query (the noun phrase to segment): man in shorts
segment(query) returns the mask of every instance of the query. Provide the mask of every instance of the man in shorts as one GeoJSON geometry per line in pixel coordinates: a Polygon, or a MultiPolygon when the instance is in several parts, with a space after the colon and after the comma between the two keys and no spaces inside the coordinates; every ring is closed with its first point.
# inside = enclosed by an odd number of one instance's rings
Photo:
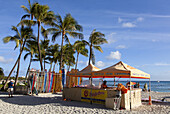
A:
{"type": "Polygon", "coordinates": [[[13,97],[13,91],[14,83],[13,82],[15,81],[11,80],[8,84],[8,88],[9,98],[12,97],[13,97]]]}

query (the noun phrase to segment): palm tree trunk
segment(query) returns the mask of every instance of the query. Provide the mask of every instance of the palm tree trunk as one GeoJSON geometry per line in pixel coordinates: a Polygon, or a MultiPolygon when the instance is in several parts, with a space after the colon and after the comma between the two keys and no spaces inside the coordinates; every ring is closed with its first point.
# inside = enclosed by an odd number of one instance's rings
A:
{"type": "Polygon", "coordinates": [[[68,71],[70,70],[70,65],[69,64],[67,72],[68,71]]]}
{"type": "Polygon", "coordinates": [[[56,64],[54,62],[53,69],[53,73],[55,70],[55,66],[56,64]]]}
{"type": "Polygon", "coordinates": [[[90,64],[92,53],[92,45],[90,45],[90,49],[89,62],[89,66],[90,64]]]}
{"type": "Polygon", "coordinates": [[[50,63],[50,67],[49,71],[51,72],[52,66],[52,62],[50,63]]]}
{"type": "Polygon", "coordinates": [[[60,66],[60,70],[61,70],[63,66],[62,62],[63,60],[63,46],[65,33],[63,30],[62,34],[62,38],[61,49],[61,55],[60,66]]]}
{"type": "Polygon", "coordinates": [[[44,59],[44,71],[45,69],[45,57],[44,59]]]}
{"type": "Polygon", "coordinates": [[[26,80],[27,78],[28,72],[30,71],[30,67],[32,62],[32,54],[30,60],[30,61],[27,71],[26,76],[26,80]]]}
{"type": "Polygon", "coordinates": [[[22,49],[21,48],[20,53],[17,59],[17,60],[14,65],[7,78],[5,83],[3,87],[4,90],[7,84],[7,82],[9,79],[17,64],[21,57],[21,55],[23,51],[26,41],[26,39],[23,44],[22,49]]]}
{"type": "Polygon", "coordinates": [[[38,38],[37,39],[38,45],[39,57],[40,61],[41,71],[43,71],[42,59],[41,54],[40,46],[39,41],[40,27],[40,21],[38,21],[38,38]]]}
{"type": "Polygon", "coordinates": [[[77,58],[76,62],[75,69],[77,69],[78,60],[79,54],[79,52],[77,52],[77,58]]]}

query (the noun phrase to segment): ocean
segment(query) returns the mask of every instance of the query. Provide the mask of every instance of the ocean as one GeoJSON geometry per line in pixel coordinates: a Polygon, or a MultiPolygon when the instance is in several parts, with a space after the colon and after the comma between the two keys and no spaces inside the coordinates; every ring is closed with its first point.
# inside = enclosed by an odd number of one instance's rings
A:
{"type": "MultiPolygon", "coordinates": [[[[160,92],[170,92],[170,81],[158,81],[160,82],[156,81],[151,81],[151,91],[160,92]]],[[[132,81],[135,82],[139,82],[141,90],[142,89],[144,88],[144,84],[147,83],[148,87],[149,90],[149,81],[132,81]]],[[[114,83],[115,82],[111,81],[107,80],[107,86],[109,87],[113,87],[114,83]]],[[[123,83],[121,84],[126,85],[127,81],[118,81],[117,80],[116,85],[119,83],[123,83]]],[[[99,85],[99,80],[93,80],[93,82],[96,86],[99,85]]],[[[82,83],[85,84],[89,83],[89,81],[88,80],[84,80],[86,81],[82,83]]],[[[102,83],[101,81],[100,83],[102,83]]]]}

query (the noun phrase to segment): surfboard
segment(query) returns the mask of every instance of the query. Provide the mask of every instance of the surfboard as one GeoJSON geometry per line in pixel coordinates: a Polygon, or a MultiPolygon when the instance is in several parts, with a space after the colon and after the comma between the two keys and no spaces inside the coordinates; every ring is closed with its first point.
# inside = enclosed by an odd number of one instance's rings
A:
{"type": "Polygon", "coordinates": [[[51,77],[51,72],[49,72],[49,76],[48,83],[48,87],[47,91],[48,93],[50,89],[51,77]]]}
{"type": "Polygon", "coordinates": [[[37,90],[37,83],[38,79],[36,71],[34,76],[35,78],[34,82],[34,86],[37,90]]]}
{"type": "Polygon", "coordinates": [[[45,71],[44,83],[44,87],[43,92],[46,92],[46,85],[47,75],[47,71],[45,71]]]}
{"type": "Polygon", "coordinates": [[[46,85],[45,90],[47,93],[48,89],[49,79],[49,72],[47,72],[46,85]]]}
{"type": "Polygon", "coordinates": [[[39,81],[38,86],[38,90],[40,93],[41,89],[41,72],[38,72],[38,77],[39,81]]]}
{"type": "Polygon", "coordinates": [[[35,81],[35,73],[33,73],[33,79],[32,88],[32,92],[34,87],[35,81]]]}
{"type": "Polygon", "coordinates": [[[54,73],[53,76],[53,80],[52,91],[54,94],[56,80],[56,73],[54,73]]]}
{"type": "Polygon", "coordinates": [[[41,72],[41,92],[43,92],[44,88],[44,82],[45,72],[41,72]]]}
{"type": "Polygon", "coordinates": [[[35,77],[36,75],[35,80],[35,87],[38,92],[38,90],[39,78],[38,72],[36,72],[36,73],[35,77]]]}
{"type": "Polygon", "coordinates": [[[49,91],[50,93],[52,89],[50,88],[52,88],[53,78],[53,73],[52,71],[51,76],[50,87],[49,91]]]}

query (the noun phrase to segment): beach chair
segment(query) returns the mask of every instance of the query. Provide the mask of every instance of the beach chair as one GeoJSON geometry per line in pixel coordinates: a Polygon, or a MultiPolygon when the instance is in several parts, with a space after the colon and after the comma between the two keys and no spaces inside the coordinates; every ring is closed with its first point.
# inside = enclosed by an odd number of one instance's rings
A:
{"type": "Polygon", "coordinates": [[[120,108],[121,97],[117,97],[113,99],[115,100],[114,101],[113,110],[119,110],[120,108]]]}

